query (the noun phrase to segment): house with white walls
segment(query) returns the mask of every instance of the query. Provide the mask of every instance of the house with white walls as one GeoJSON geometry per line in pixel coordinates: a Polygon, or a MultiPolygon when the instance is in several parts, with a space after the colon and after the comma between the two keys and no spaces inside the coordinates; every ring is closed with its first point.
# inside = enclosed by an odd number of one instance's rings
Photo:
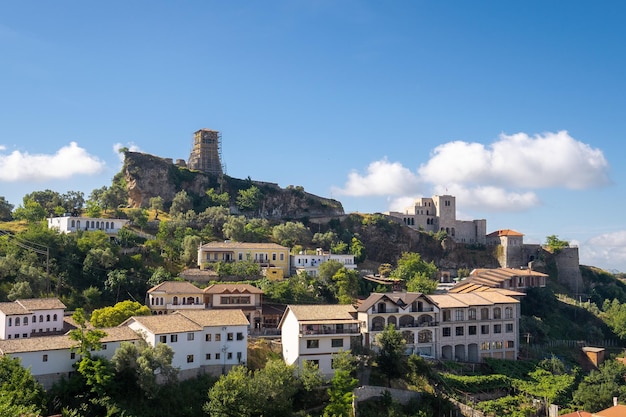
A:
{"type": "Polygon", "coordinates": [[[175,311],[179,310],[196,309],[205,309],[203,290],[191,283],[186,281],[165,281],[149,289],[146,296],[146,304],[154,314],[160,315],[165,314],[170,314],[175,311]]]}
{"type": "Polygon", "coordinates": [[[354,259],[354,255],[350,254],[334,254],[330,252],[324,251],[319,247],[314,254],[300,253],[296,255],[291,255],[291,268],[292,274],[299,273],[306,273],[310,276],[314,277],[318,276],[319,266],[325,262],[332,260],[341,263],[346,269],[355,270],[357,266],[354,259]]]}
{"type": "Polygon", "coordinates": [[[28,338],[32,336],[39,336],[57,334],[63,330],[63,319],[65,306],[58,298],[38,298],[36,299],[22,299],[11,302],[6,302],[0,303],[0,339],[15,339],[28,338]]]}
{"type": "Polygon", "coordinates": [[[164,343],[171,347],[175,353],[171,365],[179,369],[179,378],[184,379],[196,376],[203,373],[209,373],[215,375],[226,372],[236,365],[247,363],[248,321],[241,310],[193,310],[182,310],[166,315],[140,316],[131,317],[119,326],[127,326],[141,334],[148,344],[155,346],[159,343],[164,343]]]}
{"type": "Polygon", "coordinates": [[[310,361],[318,365],[321,373],[326,377],[332,377],[334,370],[332,366],[333,355],[341,351],[350,350],[352,339],[360,335],[359,321],[357,320],[356,309],[350,305],[288,305],[279,325],[284,359],[288,365],[295,364],[301,368],[305,361],[310,361]]]}
{"type": "Polygon", "coordinates": [[[438,324],[439,308],[429,296],[416,292],[392,292],[388,293],[373,293],[358,305],[358,319],[361,323],[362,341],[364,346],[371,349],[376,349],[376,336],[384,330],[386,326],[393,325],[395,329],[402,333],[408,352],[431,356],[435,355],[437,344],[437,333],[436,328],[438,324]]]}
{"type": "MultiPolygon", "coordinates": [[[[0,355],[7,355],[11,357],[20,359],[22,366],[29,369],[34,378],[42,384],[45,389],[50,389],[54,383],[65,377],[66,378],[75,371],[74,364],[80,359],[80,355],[73,348],[79,343],[73,340],[67,335],[55,335],[47,336],[0,340],[0,355]]],[[[94,351],[93,355],[104,357],[110,360],[122,342],[128,342],[135,343],[140,337],[129,327],[101,328],[107,335],[101,339],[101,350],[94,351]]]]}
{"type": "Polygon", "coordinates": [[[82,217],[67,215],[57,217],[52,217],[47,219],[49,229],[54,229],[61,233],[67,234],[70,233],[75,233],[79,231],[95,231],[97,230],[105,232],[110,237],[115,237],[118,233],[129,221],[128,219],[118,219],[100,218],[82,217]]]}

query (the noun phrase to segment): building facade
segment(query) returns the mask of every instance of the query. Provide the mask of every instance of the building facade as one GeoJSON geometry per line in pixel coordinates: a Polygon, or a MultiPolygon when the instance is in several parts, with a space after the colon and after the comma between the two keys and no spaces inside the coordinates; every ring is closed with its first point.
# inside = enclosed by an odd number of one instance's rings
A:
{"type": "Polygon", "coordinates": [[[43,299],[23,299],[12,302],[0,303],[0,339],[13,339],[28,338],[32,336],[38,336],[54,334],[63,331],[63,321],[65,306],[61,301],[56,298],[45,298],[43,299]]]}
{"type": "Polygon", "coordinates": [[[356,309],[350,305],[288,305],[279,325],[284,359],[288,365],[294,364],[299,367],[303,366],[304,361],[311,361],[319,366],[320,372],[326,377],[330,377],[335,373],[332,364],[333,355],[341,351],[350,350],[352,339],[360,334],[359,322],[356,316],[356,309]]]}
{"type": "Polygon", "coordinates": [[[440,196],[436,195],[431,198],[421,198],[417,199],[412,207],[406,208],[404,212],[395,212],[391,211],[384,214],[398,219],[411,228],[435,233],[443,231],[456,242],[472,244],[485,244],[486,240],[486,219],[468,221],[456,220],[456,200],[454,196],[448,195],[440,196]]]}
{"type": "Polygon", "coordinates": [[[47,218],[49,229],[54,229],[62,233],[75,233],[79,231],[97,231],[97,230],[105,232],[108,236],[113,237],[117,236],[118,232],[130,221],[126,219],[117,219],[95,218],[85,217],[64,216],[60,217],[47,218]]]}
{"type": "Polygon", "coordinates": [[[217,175],[221,175],[223,171],[221,160],[221,135],[218,131],[207,129],[200,129],[194,133],[193,141],[193,145],[187,165],[189,169],[196,170],[217,175]]]}
{"type": "Polygon", "coordinates": [[[199,246],[198,253],[198,265],[200,269],[204,269],[207,263],[220,262],[228,262],[249,261],[258,263],[261,268],[263,274],[269,278],[279,280],[290,275],[290,264],[289,249],[283,246],[273,243],[260,243],[238,242],[224,241],[226,242],[210,242],[199,246]]]}
{"type": "Polygon", "coordinates": [[[175,311],[189,309],[205,309],[204,293],[203,290],[188,282],[184,281],[166,281],[155,286],[148,290],[146,298],[146,304],[154,314],[162,315],[163,314],[170,314],[175,311]]]}
{"type": "Polygon", "coordinates": [[[316,277],[318,274],[319,266],[325,262],[332,260],[341,263],[346,268],[350,270],[355,270],[357,266],[354,260],[354,255],[350,254],[334,254],[329,252],[325,252],[321,249],[317,249],[315,254],[303,254],[291,255],[291,273],[306,273],[310,276],[316,277]]]}

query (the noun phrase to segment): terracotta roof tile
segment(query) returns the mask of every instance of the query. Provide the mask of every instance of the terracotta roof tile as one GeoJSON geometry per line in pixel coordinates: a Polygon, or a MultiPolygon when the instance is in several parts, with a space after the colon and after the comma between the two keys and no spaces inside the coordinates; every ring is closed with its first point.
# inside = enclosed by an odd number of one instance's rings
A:
{"type": "Polygon", "coordinates": [[[352,320],[357,321],[353,314],[356,313],[356,309],[351,305],[288,305],[287,310],[291,311],[299,321],[339,320],[352,320]]]}
{"type": "Polygon", "coordinates": [[[214,250],[224,250],[247,249],[268,249],[285,250],[289,249],[285,247],[274,243],[261,243],[239,242],[209,242],[201,246],[201,249],[214,250]]]}
{"type": "Polygon", "coordinates": [[[246,317],[242,311],[237,309],[233,309],[231,310],[179,310],[174,313],[185,317],[202,327],[221,326],[225,326],[250,325],[246,317]]]}
{"type": "Polygon", "coordinates": [[[65,310],[66,306],[57,298],[40,298],[38,299],[21,299],[15,301],[27,309],[32,311],[39,310],[44,310],[61,309],[65,310]]]}
{"type": "Polygon", "coordinates": [[[235,283],[233,284],[214,284],[209,286],[203,290],[206,294],[239,293],[263,294],[262,290],[252,285],[243,283],[239,284],[235,283]]]}
{"type": "Polygon", "coordinates": [[[203,290],[191,283],[186,281],[165,281],[155,286],[148,290],[148,293],[158,292],[173,293],[185,293],[202,294],[203,290]]]}
{"type": "Polygon", "coordinates": [[[137,322],[154,334],[173,333],[179,333],[203,330],[201,326],[189,319],[181,315],[173,314],[168,315],[136,316],[132,317],[120,325],[121,326],[133,321],[137,322]]]}

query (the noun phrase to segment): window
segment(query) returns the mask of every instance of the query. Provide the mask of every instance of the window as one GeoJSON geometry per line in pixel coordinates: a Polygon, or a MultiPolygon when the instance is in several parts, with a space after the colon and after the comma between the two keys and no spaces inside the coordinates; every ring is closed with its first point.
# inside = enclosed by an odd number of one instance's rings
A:
{"type": "Polygon", "coordinates": [[[339,348],[343,347],[344,343],[343,339],[331,339],[331,347],[335,348],[339,348]]]}
{"type": "Polygon", "coordinates": [[[167,336],[163,335],[162,335],[160,336],[159,337],[159,342],[162,343],[167,343],[167,336]]]}
{"type": "Polygon", "coordinates": [[[23,322],[24,325],[28,325],[28,317],[24,317],[23,322]]]}
{"type": "Polygon", "coordinates": [[[189,355],[188,354],[186,359],[187,363],[193,363],[194,361],[194,355],[192,354],[189,355]]]}
{"type": "Polygon", "coordinates": [[[221,341],[221,334],[219,333],[217,334],[215,334],[215,341],[217,342],[221,341]]]}
{"type": "Polygon", "coordinates": [[[15,326],[20,326],[20,319],[21,318],[17,317],[15,319],[15,326]]]}
{"type": "Polygon", "coordinates": [[[242,352],[237,352],[237,359],[240,363],[241,362],[242,356],[242,352]]]}
{"type": "Polygon", "coordinates": [[[43,315],[40,315],[39,318],[39,322],[43,322],[43,315]]]}
{"type": "Polygon", "coordinates": [[[481,334],[489,334],[489,326],[487,325],[481,325],[481,334]]]}
{"type": "Polygon", "coordinates": [[[280,253],[280,257],[279,255],[280,261],[284,261],[284,253],[280,253]]]}
{"type": "Polygon", "coordinates": [[[489,318],[489,309],[487,308],[481,308],[481,320],[488,320],[489,318]]]}
{"type": "Polygon", "coordinates": [[[227,334],[227,341],[233,341],[234,339],[233,334],[234,333],[230,332],[228,333],[227,334]]]}
{"type": "Polygon", "coordinates": [[[20,336],[18,332],[16,335],[15,333],[15,339],[18,339],[20,336]]]}
{"type": "Polygon", "coordinates": [[[205,341],[207,342],[211,342],[212,338],[212,335],[210,334],[206,334],[205,337],[205,341]]]}
{"type": "Polygon", "coordinates": [[[481,341],[480,350],[485,351],[490,349],[490,343],[488,342],[482,342],[481,341]]]}
{"type": "Polygon", "coordinates": [[[101,344],[101,349],[103,350],[107,350],[107,344],[101,344]]]}
{"type": "Polygon", "coordinates": [[[42,360],[43,358],[43,362],[47,362],[48,360],[48,355],[46,354],[44,354],[42,360]]]}
{"type": "Polygon", "coordinates": [[[187,333],[187,340],[189,341],[193,341],[194,339],[194,333],[187,333]]]}
{"type": "Polygon", "coordinates": [[[464,334],[464,328],[465,327],[459,326],[455,328],[455,335],[458,336],[463,336],[464,334]]]}
{"type": "Polygon", "coordinates": [[[505,325],[505,329],[506,333],[512,333],[513,331],[513,323],[508,323],[505,325]]]}
{"type": "Polygon", "coordinates": [[[27,333],[23,333],[22,336],[24,338],[28,338],[28,334],[27,333]]]}
{"type": "Polygon", "coordinates": [[[278,260],[277,259],[276,253],[272,253],[272,260],[274,261],[278,260]]]}
{"type": "Polygon", "coordinates": [[[221,355],[220,353],[216,353],[215,355],[215,359],[218,360],[220,359],[221,355]]]}
{"type": "Polygon", "coordinates": [[[211,355],[212,354],[208,353],[205,355],[205,359],[207,360],[211,360],[211,355]]]}
{"type": "Polygon", "coordinates": [[[443,310],[443,320],[444,322],[449,321],[451,321],[451,311],[449,310],[443,310]]]}
{"type": "Polygon", "coordinates": [[[53,317],[53,321],[57,321],[58,319],[58,318],[57,314],[54,314],[53,317]]]}
{"type": "Polygon", "coordinates": [[[432,332],[429,330],[422,330],[418,332],[418,343],[428,343],[432,342],[432,332]]]}
{"type": "Polygon", "coordinates": [[[512,307],[506,307],[505,310],[505,317],[506,319],[510,319],[513,318],[513,311],[512,307]]]}
{"type": "Polygon", "coordinates": [[[241,261],[243,260],[243,253],[239,252],[238,255],[238,260],[241,261]]]}
{"type": "Polygon", "coordinates": [[[307,347],[308,349],[319,348],[319,340],[317,339],[310,339],[308,340],[307,341],[307,347]]]}
{"type": "Polygon", "coordinates": [[[71,352],[70,355],[70,359],[73,359],[71,360],[75,359],[75,352],[71,352]]]}
{"type": "Polygon", "coordinates": [[[471,320],[476,320],[476,309],[474,308],[470,308],[468,311],[468,319],[471,320]]]}
{"type": "Polygon", "coordinates": [[[462,310],[455,310],[455,321],[463,321],[464,319],[464,311],[462,310]]]}
{"type": "Polygon", "coordinates": [[[244,337],[242,332],[238,332],[236,338],[239,341],[244,340],[244,337]]]}
{"type": "Polygon", "coordinates": [[[232,359],[232,352],[228,352],[227,355],[227,359],[230,360],[232,359]]]}
{"type": "Polygon", "coordinates": [[[477,333],[477,326],[469,326],[468,329],[468,334],[471,335],[476,335],[477,333]]]}
{"type": "Polygon", "coordinates": [[[506,344],[506,348],[514,348],[514,341],[507,341],[506,344]]]}
{"type": "Polygon", "coordinates": [[[493,330],[494,334],[498,334],[502,332],[501,328],[501,324],[496,324],[495,326],[494,324],[494,328],[493,330]]]}
{"type": "Polygon", "coordinates": [[[493,309],[493,315],[494,319],[501,319],[501,308],[497,307],[493,309]]]}
{"type": "Polygon", "coordinates": [[[177,342],[177,336],[175,333],[174,335],[170,335],[170,342],[173,343],[177,342]]]}
{"type": "Polygon", "coordinates": [[[12,318],[9,318],[8,321],[8,326],[11,327],[12,325],[12,318]]]}
{"type": "Polygon", "coordinates": [[[502,349],[503,347],[503,342],[501,341],[496,341],[492,342],[492,348],[495,349],[502,349]]]}
{"type": "Polygon", "coordinates": [[[451,328],[449,327],[446,327],[442,328],[442,335],[443,337],[447,337],[451,336],[451,328]]]}

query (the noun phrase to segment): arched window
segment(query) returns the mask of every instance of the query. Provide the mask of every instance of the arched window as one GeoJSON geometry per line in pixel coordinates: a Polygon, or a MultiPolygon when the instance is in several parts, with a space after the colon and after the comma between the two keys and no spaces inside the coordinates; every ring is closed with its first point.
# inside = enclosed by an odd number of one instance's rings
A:
{"type": "Polygon", "coordinates": [[[506,307],[505,310],[505,317],[506,319],[510,319],[513,318],[513,311],[512,307],[506,307]]]}
{"type": "Polygon", "coordinates": [[[493,313],[494,319],[501,319],[501,308],[497,307],[496,306],[493,310],[493,313]]]}
{"type": "Polygon", "coordinates": [[[8,326],[12,326],[12,319],[13,318],[9,317],[8,322],[8,326]]]}
{"type": "Polygon", "coordinates": [[[76,225],[78,226],[76,226],[79,230],[80,226],[80,220],[77,220],[76,225]]]}
{"type": "Polygon", "coordinates": [[[28,317],[24,317],[23,323],[24,325],[28,325],[28,317]]]}
{"type": "Polygon", "coordinates": [[[71,220],[71,227],[74,228],[75,226],[75,220],[71,220]]]}
{"type": "Polygon", "coordinates": [[[20,326],[20,319],[21,318],[17,317],[15,319],[15,324],[16,326],[20,326]]]}
{"type": "Polygon", "coordinates": [[[178,298],[179,297],[175,296],[173,298],[173,303],[174,305],[178,305],[178,298]]]}
{"type": "Polygon", "coordinates": [[[57,314],[54,314],[53,317],[53,321],[57,321],[57,314]]]}
{"type": "Polygon", "coordinates": [[[487,308],[481,308],[481,320],[488,320],[489,318],[489,309],[487,308]]]}
{"type": "Polygon", "coordinates": [[[46,315],[46,322],[49,322],[50,320],[50,315],[48,315],[50,314],[46,315]]]}
{"type": "Polygon", "coordinates": [[[96,227],[95,225],[96,228],[100,228],[100,223],[98,220],[96,223],[96,227]]]}
{"type": "Polygon", "coordinates": [[[468,311],[468,319],[471,320],[476,320],[476,309],[474,308],[470,308],[468,311]]]}
{"type": "Polygon", "coordinates": [[[43,322],[43,315],[40,315],[39,318],[39,322],[43,322]]]}
{"type": "Polygon", "coordinates": [[[432,341],[432,332],[429,330],[422,330],[418,332],[418,343],[431,343],[432,341]]]}
{"type": "Polygon", "coordinates": [[[198,304],[199,304],[199,297],[196,297],[195,299],[195,303],[198,304]]]}

